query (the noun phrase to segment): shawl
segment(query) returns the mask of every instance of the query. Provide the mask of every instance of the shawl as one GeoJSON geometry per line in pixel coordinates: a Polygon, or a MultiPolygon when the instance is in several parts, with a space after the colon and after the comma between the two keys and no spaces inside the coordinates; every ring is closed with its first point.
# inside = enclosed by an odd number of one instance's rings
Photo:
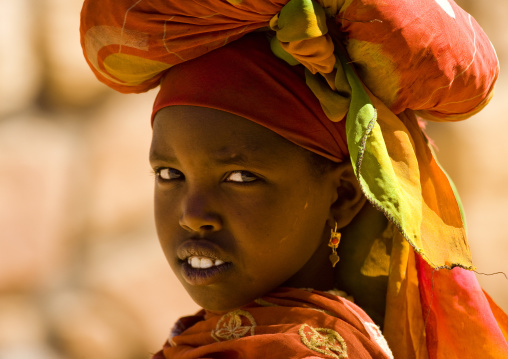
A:
{"type": "MultiPolygon", "coordinates": [[[[482,109],[490,100],[499,71],[494,49],[476,21],[451,0],[317,0],[271,0],[265,1],[243,0],[161,1],[135,0],[85,0],[82,11],[81,40],[86,60],[100,81],[121,92],[143,92],[157,86],[170,67],[193,60],[235,41],[256,30],[270,28],[275,34],[270,45],[273,53],[290,65],[303,65],[305,82],[319,102],[323,114],[332,122],[344,127],[348,152],[362,190],[369,202],[385,215],[395,228],[389,266],[389,278],[384,333],[396,358],[500,357],[508,355],[508,318],[480,288],[473,273],[465,269],[473,269],[460,203],[452,183],[437,162],[418,123],[418,117],[439,121],[455,121],[469,117],[482,109]]],[[[312,139],[305,144],[300,136],[292,142],[332,159],[340,160],[330,141],[319,142],[312,139]]],[[[335,148],[341,148],[340,141],[335,137],[335,148]]]]}
{"type": "Polygon", "coordinates": [[[188,359],[197,358],[240,358],[244,359],[273,358],[297,359],[302,358],[346,358],[355,359],[378,358],[393,358],[380,330],[358,306],[348,300],[332,294],[318,291],[288,288],[281,288],[244,307],[225,313],[217,313],[201,311],[195,315],[182,318],[176,323],[171,337],[162,350],[154,355],[153,359],[176,358],[188,359]]]}

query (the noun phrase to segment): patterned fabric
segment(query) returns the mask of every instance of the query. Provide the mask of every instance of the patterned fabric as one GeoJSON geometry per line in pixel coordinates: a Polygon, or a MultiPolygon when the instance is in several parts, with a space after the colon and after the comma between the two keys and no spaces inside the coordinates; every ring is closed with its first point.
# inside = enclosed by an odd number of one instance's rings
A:
{"type": "Polygon", "coordinates": [[[333,359],[346,358],[394,358],[379,329],[360,308],[353,303],[343,298],[327,293],[310,290],[281,288],[249,305],[227,313],[216,313],[201,311],[195,316],[182,318],[177,324],[176,336],[170,337],[163,350],[154,355],[153,359],[174,358],[240,358],[244,359],[273,358],[297,359],[306,358],[329,358],[333,359]]]}

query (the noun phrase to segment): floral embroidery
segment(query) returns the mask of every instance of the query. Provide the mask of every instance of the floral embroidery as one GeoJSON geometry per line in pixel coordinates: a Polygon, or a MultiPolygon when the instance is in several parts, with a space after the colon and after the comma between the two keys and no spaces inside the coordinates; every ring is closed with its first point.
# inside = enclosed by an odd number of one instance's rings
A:
{"type": "Polygon", "coordinates": [[[347,345],[343,338],[334,330],[326,328],[314,328],[307,324],[303,324],[299,330],[302,342],[310,349],[329,357],[339,359],[348,357],[347,352],[347,345]]]}
{"type": "Polygon", "coordinates": [[[212,331],[211,336],[217,341],[224,341],[241,338],[248,335],[254,335],[254,329],[256,325],[254,318],[249,312],[242,310],[235,310],[224,315],[218,322],[214,331],[212,331]]]}

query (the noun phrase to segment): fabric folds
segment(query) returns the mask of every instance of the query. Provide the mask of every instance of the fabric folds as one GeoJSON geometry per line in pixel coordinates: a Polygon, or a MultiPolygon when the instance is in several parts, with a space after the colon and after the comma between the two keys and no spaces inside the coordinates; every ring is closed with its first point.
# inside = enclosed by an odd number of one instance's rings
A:
{"type": "Polygon", "coordinates": [[[372,92],[394,112],[399,113],[407,109],[418,111],[429,118],[444,121],[463,119],[477,112],[488,103],[499,72],[495,51],[484,32],[474,19],[451,0],[438,1],[428,0],[379,1],[375,0],[268,0],[264,1],[252,0],[218,1],[208,0],[179,2],[169,1],[85,0],[82,11],[81,40],[86,59],[97,77],[109,86],[121,92],[143,92],[158,85],[165,70],[172,66],[200,56],[239,38],[248,33],[271,25],[282,29],[278,35],[287,49],[295,48],[295,56],[304,47],[309,69],[325,74],[334,66],[332,41],[322,39],[331,37],[344,45],[362,80],[372,92]],[[294,32],[294,28],[302,28],[303,23],[306,31],[294,32]],[[306,41],[306,46],[299,46],[298,41],[306,41]]]}

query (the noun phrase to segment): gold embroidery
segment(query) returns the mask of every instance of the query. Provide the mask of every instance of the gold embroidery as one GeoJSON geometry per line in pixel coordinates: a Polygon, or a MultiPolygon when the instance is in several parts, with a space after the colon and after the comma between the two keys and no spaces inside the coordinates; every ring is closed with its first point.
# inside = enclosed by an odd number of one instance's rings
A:
{"type": "Polygon", "coordinates": [[[329,357],[339,359],[348,357],[347,352],[347,345],[343,338],[334,330],[326,328],[314,328],[304,323],[299,330],[302,342],[310,349],[329,357]]]}
{"type": "Polygon", "coordinates": [[[254,329],[256,325],[254,318],[249,312],[242,310],[235,310],[224,315],[218,322],[214,331],[212,331],[211,336],[217,341],[224,341],[241,338],[247,335],[254,335],[254,329]]]}

